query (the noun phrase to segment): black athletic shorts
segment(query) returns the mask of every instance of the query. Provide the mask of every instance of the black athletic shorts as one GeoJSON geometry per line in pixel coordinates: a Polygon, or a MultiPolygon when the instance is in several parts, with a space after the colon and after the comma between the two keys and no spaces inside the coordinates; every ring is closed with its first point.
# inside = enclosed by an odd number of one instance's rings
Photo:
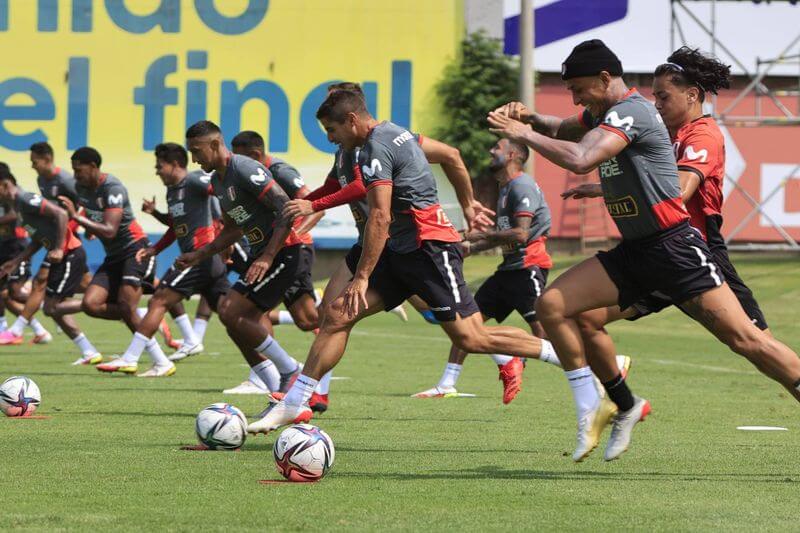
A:
{"type": "Polygon", "coordinates": [[[109,296],[109,301],[116,301],[117,294],[122,284],[145,288],[149,285],[151,290],[154,281],[156,268],[156,260],[154,256],[139,264],[135,256],[138,249],[150,246],[146,240],[142,238],[126,257],[118,258],[106,258],[92,278],[90,285],[98,285],[108,290],[109,296]]]}
{"type": "Polygon", "coordinates": [[[684,222],[674,227],[647,238],[623,241],[611,250],[598,252],[597,257],[619,292],[619,307],[624,310],[653,294],[679,304],[721,285],[725,280],[724,274],[714,260],[705,241],[698,230],[684,222]]]}
{"type": "Polygon", "coordinates": [[[535,308],[536,301],[543,291],[547,281],[548,270],[534,266],[528,268],[513,270],[498,270],[482,284],[475,295],[475,300],[482,314],[489,318],[493,318],[499,323],[504,321],[513,311],[517,311],[527,323],[537,320],[535,308]]]}
{"type": "MultiPolygon", "coordinates": [[[[729,258],[727,248],[720,232],[721,224],[721,217],[717,215],[706,218],[706,229],[709,247],[715,264],[720,268],[726,281],[737,298],[746,314],[759,329],[765,330],[769,327],[761,310],[752,292],[739,275],[729,258]]],[[[632,305],[637,310],[638,315],[628,320],[635,320],[652,313],[656,313],[672,305],[672,301],[663,295],[653,294],[632,305]]]]}
{"type": "Polygon", "coordinates": [[[360,244],[356,244],[351,247],[346,256],[345,259],[346,264],[352,275],[356,273],[357,267],[359,261],[363,250],[363,248],[360,244]]]}
{"type": "Polygon", "coordinates": [[[230,288],[230,284],[227,278],[227,271],[220,257],[216,255],[197,265],[180,270],[172,266],[160,281],[158,288],[168,288],[180,294],[185,298],[189,298],[196,293],[205,297],[214,310],[219,300],[230,288]]]}
{"type": "MultiPolygon", "coordinates": [[[[3,242],[0,246],[0,265],[20,255],[26,249],[26,244],[24,240],[16,239],[12,239],[3,242]]],[[[4,288],[7,282],[24,282],[31,277],[31,269],[29,261],[22,261],[16,269],[6,277],[3,277],[0,281],[0,289],[4,288]]]]}
{"type": "Polygon", "coordinates": [[[63,298],[68,298],[75,294],[81,283],[83,276],[88,270],[85,249],[81,246],[72,250],[65,254],[61,262],[54,264],[49,263],[46,258],[39,267],[49,269],[47,280],[46,293],[49,296],[57,296],[63,298]]]}
{"type": "Polygon", "coordinates": [[[249,256],[247,250],[240,242],[235,242],[229,260],[226,266],[228,272],[234,272],[242,276],[245,274],[249,265],[249,256]]]}
{"type": "Polygon", "coordinates": [[[284,305],[288,308],[300,299],[304,295],[308,294],[315,300],[315,295],[312,277],[312,270],[314,259],[314,251],[312,246],[301,244],[299,247],[299,261],[294,281],[284,295],[283,300],[284,305]]]}
{"type": "Polygon", "coordinates": [[[399,254],[385,249],[369,280],[369,287],[380,294],[387,312],[396,307],[412,295],[417,295],[428,304],[436,319],[441,322],[454,321],[457,314],[464,318],[480,311],[464,280],[462,269],[463,259],[460,244],[435,241],[424,241],[421,247],[409,253],[399,254]]]}
{"type": "MultiPolygon", "coordinates": [[[[300,244],[282,248],[276,256],[270,268],[260,282],[250,284],[246,284],[243,276],[233,284],[233,289],[245,296],[264,312],[275,308],[282,300],[286,292],[295,280],[300,261],[300,244]]],[[[256,258],[251,257],[247,263],[247,268],[256,258]]]]}

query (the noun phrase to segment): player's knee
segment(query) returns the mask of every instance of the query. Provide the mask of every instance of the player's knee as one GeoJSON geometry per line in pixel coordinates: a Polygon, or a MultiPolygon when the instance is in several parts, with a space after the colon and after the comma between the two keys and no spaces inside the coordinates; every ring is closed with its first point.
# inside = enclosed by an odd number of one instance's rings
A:
{"type": "Polygon", "coordinates": [[[220,301],[218,305],[217,312],[221,322],[227,329],[235,328],[238,318],[238,313],[236,313],[234,307],[227,298],[220,301]]]}
{"type": "Polygon", "coordinates": [[[330,333],[344,330],[350,327],[352,321],[345,312],[344,307],[344,300],[340,298],[330,303],[325,313],[325,320],[321,328],[330,333]]]}
{"type": "Polygon", "coordinates": [[[316,316],[310,316],[303,314],[295,318],[295,326],[304,331],[312,331],[318,327],[319,327],[319,321],[316,316]]]}
{"type": "Polygon", "coordinates": [[[726,345],[734,352],[745,357],[754,362],[761,360],[765,346],[764,339],[759,335],[753,334],[749,332],[743,333],[735,333],[729,338],[725,340],[726,345]]]}
{"type": "Polygon", "coordinates": [[[56,315],[57,303],[53,300],[48,300],[44,301],[43,310],[44,314],[49,317],[56,315]]]}
{"type": "Polygon", "coordinates": [[[84,298],[81,304],[81,308],[82,312],[92,317],[100,317],[102,304],[96,300],[84,298]]]}
{"type": "Polygon", "coordinates": [[[561,298],[554,292],[547,290],[537,300],[535,305],[536,315],[540,322],[545,322],[562,319],[564,318],[563,310],[563,306],[561,302],[561,298]]]}

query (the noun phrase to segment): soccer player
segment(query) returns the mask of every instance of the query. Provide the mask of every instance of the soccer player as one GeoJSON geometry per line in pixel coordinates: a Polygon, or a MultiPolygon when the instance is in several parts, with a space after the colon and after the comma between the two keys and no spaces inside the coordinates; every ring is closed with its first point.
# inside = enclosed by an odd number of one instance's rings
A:
{"type": "Polygon", "coordinates": [[[200,121],[191,126],[186,133],[187,144],[193,160],[206,172],[215,172],[210,179],[214,194],[219,200],[223,211],[224,227],[212,242],[194,251],[182,254],[176,261],[176,267],[183,269],[194,266],[228,248],[244,235],[250,246],[249,267],[244,276],[238,280],[218,306],[218,313],[230,336],[252,368],[272,390],[286,389],[290,381],[300,372],[301,366],[280,345],[260,322],[262,314],[273,308],[279,303],[298,272],[300,259],[297,246],[283,247],[284,243],[291,230],[290,222],[281,216],[281,211],[288,198],[283,190],[277,186],[270,172],[262,164],[247,157],[231,153],[226,147],[219,127],[208,121],[200,121]],[[280,381],[274,389],[267,371],[273,363],[280,374],[280,381]]]}
{"type": "MultiPolygon", "coordinates": [[[[167,200],[170,228],[154,246],[137,250],[136,260],[143,264],[177,240],[182,253],[193,252],[213,241],[215,235],[210,202],[210,177],[201,171],[187,172],[188,157],[186,150],[176,143],[163,143],[155,147],[156,173],[167,188],[167,200]]],[[[103,371],[115,371],[121,368],[135,367],[150,337],[154,334],[169,308],[194,294],[201,294],[209,304],[212,310],[216,309],[218,301],[230,288],[225,267],[220,257],[214,255],[196,265],[180,269],[172,266],[162,279],[149,303],[147,314],[143,318],[129,346],[120,358],[97,368],[103,371]]],[[[160,377],[174,374],[176,365],[170,360],[161,360],[139,377],[160,377]]],[[[203,347],[195,339],[185,339],[176,355],[188,355],[202,351],[203,347]]],[[[184,314],[183,318],[188,323],[188,318],[184,314]]]]}
{"type": "MultiPolygon", "coordinates": [[[[31,242],[18,256],[1,265],[2,275],[7,275],[17,269],[19,264],[30,259],[33,254],[44,246],[48,253],[40,268],[38,275],[46,279],[47,288],[43,311],[54,320],[77,346],[81,354],[73,365],[98,364],[102,359],[101,355],[81,331],[71,315],[80,311],[81,301],[71,299],[87,269],[85,252],[80,241],[68,227],[68,215],[57,204],[40,196],[23,190],[17,186],[14,176],[9,173],[0,175],[0,200],[13,203],[21,224],[31,237],[31,242]]],[[[0,335],[4,339],[15,337],[17,341],[9,340],[8,344],[18,344],[22,342],[22,330],[39,308],[40,302],[30,298],[13,326],[0,335]]]]}
{"type": "MultiPolygon", "coordinates": [[[[515,327],[485,327],[462,275],[460,237],[439,204],[434,178],[424,154],[413,134],[391,122],[378,122],[367,111],[363,96],[353,91],[339,90],[329,94],[317,113],[331,141],[340,144],[345,153],[352,154],[356,147],[362,146],[354,162],[361,172],[367,191],[368,215],[364,231],[363,248],[353,277],[341,295],[336,296],[326,310],[320,332],[313,344],[303,371],[281,402],[270,404],[263,418],[247,427],[250,433],[265,433],[293,421],[308,420],[312,413],[306,405],[320,378],[333,367],[343,355],[350,330],[360,320],[383,309],[392,309],[413,294],[419,295],[431,307],[445,332],[458,347],[475,353],[511,353],[526,357],[538,357],[541,347],[539,340],[515,327]]],[[[467,205],[466,219],[473,220],[472,205],[467,205]]]]}
{"type": "MultiPolygon", "coordinates": [[[[71,159],[79,205],[84,210],[85,215],[78,212],[76,205],[66,196],[58,196],[71,219],[101,240],[106,254],[104,261],[95,273],[82,299],[82,311],[91,316],[108,320],[122,320],[133,333],[137,330],[140,320],[137,307],[143,291],[142,284],[153,280],[155,269],[155,257],[144,263],[136,261],[136,253],[150,244],[135,218],[129,202],[127,190],[117,178],[101,171],[102,158],[98,151],[90,147],[81,147],[73,153],[71,159]]],[[[155,339],[149,339],[146,350],[154,361],[163,361],[165,355],[155,339]]]]}
{"type": "MultiPolygon", "coordinates": [[[[590,382],[583,339],[575,318],[584,312],[618,305],[623,312],[655,291],[665,295],[737,353],[746,357],[760,370],[783,385],[800,401],[800,361],[795,353],[753,324],[732,292],[700,232],[689,225],[690,216],[683,205],[678,171],[669,134],[656,107],[622,81],[622,66],[615,54],[600,40],[590,40],[577,45],[562,66],[562,75],[575,103],[586,107],[580,115],[564,119],[532,113],[518,105],[510,105],[489,114],[490,130],[501,136],[523,142],[551,161],[575,173],[585,174],[599,167],[604,201],[622,236],[622,242],[612,250],[602,252],[568,270],[546,290],[537,303],[537,313],[570,378],[590,382]]],[[[634,426],[650,412],[649,402],[632,394],[623,378],[603,383],[618,409],[604,456],[605,460],[617,459],[628,447],[634,426]]],[[[596,447],[606,419],[596,389],[586,386],[575,393],[578,418],[578,444],[572,459],[580,461],[596,447]]],[[[612,367],[613,346],[600,351],[607,369],[612,367]]]]}

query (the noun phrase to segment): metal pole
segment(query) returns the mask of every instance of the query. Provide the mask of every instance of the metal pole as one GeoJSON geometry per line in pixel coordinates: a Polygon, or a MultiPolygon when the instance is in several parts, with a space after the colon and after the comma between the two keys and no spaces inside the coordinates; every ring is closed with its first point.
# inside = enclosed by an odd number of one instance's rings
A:
{"type": "MultiPolygon", "coordinates": [[[[519,31],[520,66],[519,91],[519,98],[521,102],[533,110],[534,102],[533,67],[534,34],[533,11],[533,0],[521,0],[521,9],[519,31]]],[[[531,174],[533,170],[533,157],[530,157],[526,166],[526,171],[531,174]]]]}

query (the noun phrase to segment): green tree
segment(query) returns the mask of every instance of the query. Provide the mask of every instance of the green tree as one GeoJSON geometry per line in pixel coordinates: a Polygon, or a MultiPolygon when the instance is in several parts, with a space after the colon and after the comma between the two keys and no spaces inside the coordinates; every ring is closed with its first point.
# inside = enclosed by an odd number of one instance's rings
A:
{"type": "Polygon", "coordinates": [[[488,37],[482,31],[468,35],[462,42],[460,57],[444,69],[444,77],[436,89],[443,105],[441,127],[436,133],[438,139],[458,148],[466,165],[474,179],[485,178],[489,160],[488,151],[496,141],[497,137],[488,131],[486,116],[488,112],[510,101],[518,99],[519,63],[504,55],[499,41],[488,37]]]}

